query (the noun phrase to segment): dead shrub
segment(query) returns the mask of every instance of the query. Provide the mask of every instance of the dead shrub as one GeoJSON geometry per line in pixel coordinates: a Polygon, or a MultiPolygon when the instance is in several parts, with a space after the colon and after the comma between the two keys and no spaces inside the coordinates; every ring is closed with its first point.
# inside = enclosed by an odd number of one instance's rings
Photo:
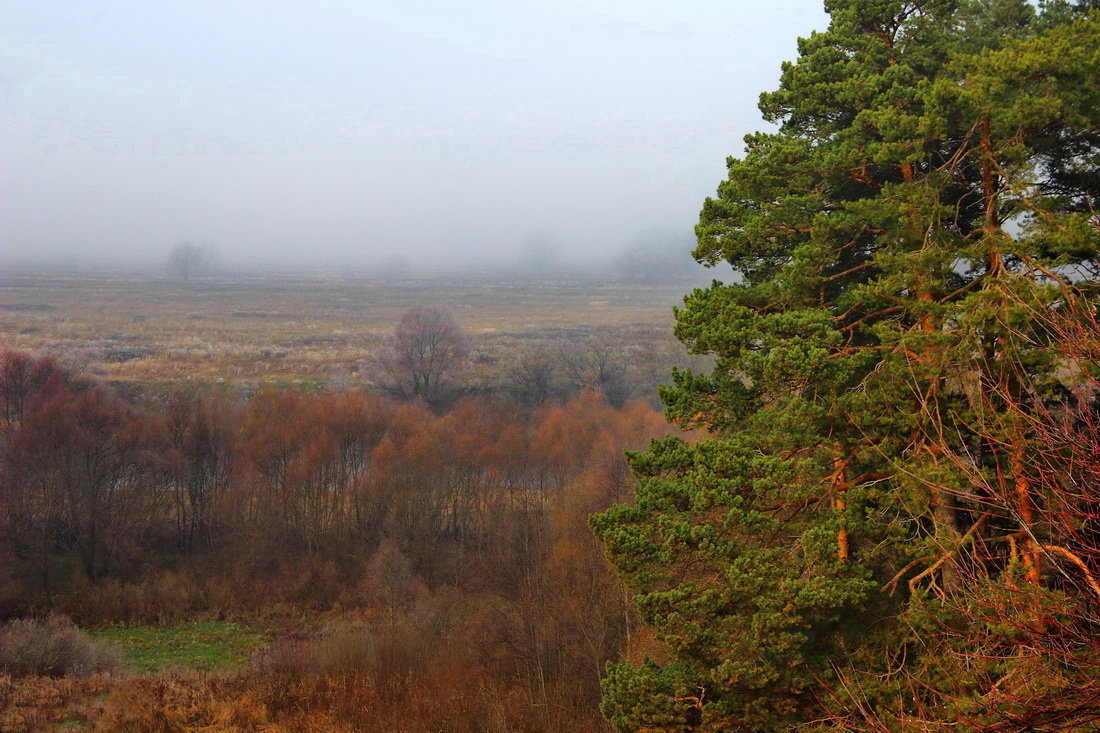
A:
{"type": "Polygon", "coordinates": [[[363,675],[387,682],[406,679],[421,667],[437,640],[425,637],[421,629],[405,624],[346,623],[310,639],[288,639],[274,643],[255,659],[255,669],[285,677],[337,675],[363,675]]]}
{"type": "Polygon", "coordinates": [[[66,617],[51,616],[44,619],[17,619],[0,628],[0,673],[14,677],[35,676],[62,677],[68,676],[85,677],[99,673],[119,673],[123,667],[121,654],[115,647],[92,640],[83,633],[66,617]]]}

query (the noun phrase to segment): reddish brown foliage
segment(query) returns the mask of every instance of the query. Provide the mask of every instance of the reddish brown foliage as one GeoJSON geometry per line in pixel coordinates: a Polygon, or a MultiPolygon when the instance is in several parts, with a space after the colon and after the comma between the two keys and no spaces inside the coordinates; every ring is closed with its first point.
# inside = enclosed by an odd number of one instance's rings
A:
{"type": "MultiPolygon", "coordinates": [[[[0,576],[0,611],[8,615],[55,608],[84,623],[166,622],[201,616],[244,617],[269,626],[278,641],[251,669],[235,677],[133,679],[111,683],[105,703],[81,708],[93,725],[137,730],[248,729],[264,724],[275,730],[564,730],[599,727],[598,680],[604,663],[621,650],[632,621],[623,593],[587,529],[586,515],[626,496],[631,488],[622,455],[667,429],[659,413],[639,403],[616,410],[595,392],[532,412],[485,398],[465,398],[441,415],[418,403],[401,404],[360,392],[262,391],[246,402],[185,394],[140,410],[104,387],[81,384],[61,372],[44,380],[19,377],[3,447],[0,545],[12,559],[7,580],[0,576]],[[302,637],[304,618],[329,620],[302,637]]],[[[53,373],[52,362],[28,360],[21,373],[53,373]]]]}

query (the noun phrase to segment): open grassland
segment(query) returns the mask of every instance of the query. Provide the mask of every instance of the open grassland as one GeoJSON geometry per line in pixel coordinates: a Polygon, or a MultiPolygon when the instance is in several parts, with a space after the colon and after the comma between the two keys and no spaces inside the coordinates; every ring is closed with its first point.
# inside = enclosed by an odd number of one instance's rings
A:
{"type": "Polygon", "coordinates": [[[685,285],[643,285],[586,280],[546,281],[422,279],[390,282],[330,277],[274,276],[181,283],[148,276],[39,273],[5,273],[0,281],[0,331],[4,347],[62,353],[110,381],[143,383],[278,382],[318,384],[355,380],[404,312],[413,306],[444,306],[452,310],[470,337],[475,364],[488,369],[503,357],[525,346],[593,336],[604,342],[673,349],[672,309],[681,299],[685,285]]]}
{"type": "Polygon", "coordinates": [[[235,623],[207,621],[198,621],[171,626],[161,627],[142,625],[104,629],[92,632],[93,639],[115,643],[120,647],[127,665],[138,673],[153,673],[165,671],[232,670],[242,668],[250,655],[266,644],[266,638],[251,627],[235,623]]]}

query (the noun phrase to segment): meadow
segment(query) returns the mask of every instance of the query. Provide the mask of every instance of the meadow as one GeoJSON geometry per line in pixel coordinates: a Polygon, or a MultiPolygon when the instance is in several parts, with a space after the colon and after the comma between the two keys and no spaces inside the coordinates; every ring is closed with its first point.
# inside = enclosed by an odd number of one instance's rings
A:
{"type": "Polygon", "coordinates": [[[681,301],[685,286],[609,282],[593,277],[553,281],[483,277],[386,280],[330,276],[270,275],[178,282],[153,274],[11,272],[0,280],[0,333],[7,348],[61,352],[111,382],[155,384],[227,382],[241,384],[268,382],[323,384],[354,382],[360,377],[371,354],[376,351],[405,311],[416,306],[443,306],[452,311],[470,339],[475,377],[490,378],[499,364],[527,346],[591,339],[636,350],[661,351],[663,362],[673,361],[680,348],[671,335],[673,306],[681,301]]]}

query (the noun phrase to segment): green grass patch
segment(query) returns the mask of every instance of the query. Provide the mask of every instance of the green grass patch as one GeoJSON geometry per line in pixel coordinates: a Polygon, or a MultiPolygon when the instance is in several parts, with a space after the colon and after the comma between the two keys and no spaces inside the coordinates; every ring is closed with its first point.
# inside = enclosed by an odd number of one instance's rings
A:
{"type": "Polygon", "coordinates": [[[240,669],[251,653],[267,644],[266,638],[253,628],[241,624],[203,621],[165,627],[137,626],[105,629],[89,632],[94,638],[113,642],[119,645],[128,664],[138,673],[154,673],[164,671],[208,671],[240,669]]]}

